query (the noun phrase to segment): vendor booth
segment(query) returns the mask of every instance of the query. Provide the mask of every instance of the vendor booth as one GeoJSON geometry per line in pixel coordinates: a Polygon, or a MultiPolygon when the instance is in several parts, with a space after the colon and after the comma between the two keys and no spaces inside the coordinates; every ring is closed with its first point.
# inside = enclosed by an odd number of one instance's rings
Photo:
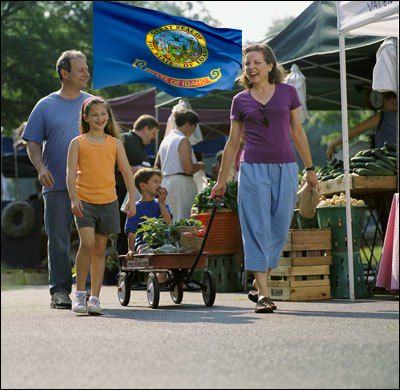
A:
{"type": "MultiPolygon", "coordinates": [[[[349,150],[348,141],[347,90],[346,77],[347,73],[346,52],[345,50],[346,46],[345,40],[346,36],[362,34],[367,35],[381,35],[385,37],[390,36],[397,37],[397,54],[399,46],[398,42],[399,36],[399,2],[380,2],[376,4],[367,2],[347,1],[337,2],[338,24],[340,51],[340,67],[341,89],[342,113],[342,125],[344,160],[344,179],[346,199],[346,220],[351,221],[352,215],[350,198],[349,150]]],[[[349,261],[349,269],[350,299],[354,299],[354,284],[353,263],[349,261]]],[[[348,246],[348,255],[349,259],[353,259],[353,247],[351,239],[348,246]]],[[[352,238],[352,223],[347,223],[347,236],[352,238]]],[[[397,135],[397,157],[399,152],[397,135]]],[[[397,88],[396,92],[398,97],[398,81],[396,84],[397,88]]],[[[397,55],[397,75],[398,71],[398,53],[397,55]]],[[[397,126],[398,124],[398,111],[397,109],[397,126]]]]}

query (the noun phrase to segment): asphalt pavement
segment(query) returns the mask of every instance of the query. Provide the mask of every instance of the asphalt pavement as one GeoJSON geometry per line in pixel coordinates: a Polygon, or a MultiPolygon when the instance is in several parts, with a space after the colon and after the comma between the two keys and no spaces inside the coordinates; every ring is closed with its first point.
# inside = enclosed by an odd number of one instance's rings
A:
{"type": "Polygon", "coordinates": [[[182,305],[174,305],[168,292],[161,293],[160,309],[148,309],[145,291],[133,292],[129,307],[122,307],[117,300],[116,287],[103,286],[101,300],[105,315],[99,317],[77,316],[69,310],[50,309],[48,290],[45,286],[1,290],[1,388],[8,388],[268,388],[368,388],[372,389],[399,388],[399,301],[387,295],[365,300],[333,300],[321,302],[277,302],[278,310],[272,314],[256,314],[245,293],[218,294],[214,307],[206,308],[200,293],[185,293],[182,305]]]}

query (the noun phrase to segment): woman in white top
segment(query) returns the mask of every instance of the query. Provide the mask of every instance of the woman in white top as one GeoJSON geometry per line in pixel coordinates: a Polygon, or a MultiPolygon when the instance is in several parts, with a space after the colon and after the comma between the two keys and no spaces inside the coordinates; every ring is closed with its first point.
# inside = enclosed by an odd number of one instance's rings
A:
{"type": "Polygon", "coordinates": [[[194,199],[197,194],[197,187],[193,178],[193,174],[204,168],[204,164],[196,161],[189,138],[193,133],[199,121],[198,115],[194,112],[190,110],[183,110],[175,113],[175,120],[177,128],[172,130],[168,136],[164,138],[160,146],[159,153],[157,158],[156,165],[161,161],[161,169],[163,176],[162,186],[166,188],[168,193],[167,202],[171,210],[173,217],[173,222],[183,218],[189,218],[194,199]]]}

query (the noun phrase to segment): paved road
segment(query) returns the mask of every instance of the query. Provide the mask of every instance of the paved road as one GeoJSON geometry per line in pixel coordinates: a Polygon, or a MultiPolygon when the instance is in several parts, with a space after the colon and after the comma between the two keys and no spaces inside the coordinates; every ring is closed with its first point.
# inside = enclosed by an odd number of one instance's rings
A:
{"type": "Polygon", "coordinates": [[[129,308],[121,307],[117,299],[115,287],[104,287],[102,291],[102,304],[106,314],[100,317],[76,316],[71,311],[50,309],[47,287],[41,286],[1,291],[1,388],[8,388],[375,388],[399,388],[399,302],[389,297],[351,302],[344,300],[306,303],[278,302],[278,310],[273,314],[256,314],[244,293],[217,295],[216,305],[211,309],[204,307],[200,293],[186,293],[182,306],[173,305],[168,293],[161,293],[160,310],[148,310],[145,292],[134,292],[129,308]]]}

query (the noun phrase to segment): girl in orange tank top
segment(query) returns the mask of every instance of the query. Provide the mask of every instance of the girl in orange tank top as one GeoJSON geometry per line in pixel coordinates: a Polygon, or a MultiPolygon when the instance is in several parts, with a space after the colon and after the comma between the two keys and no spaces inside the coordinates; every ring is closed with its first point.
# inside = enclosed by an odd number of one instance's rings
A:
{"type": "Polygon", "coordinates": [[[83,102],[81,111],[80,130],[81,135],[73,139],[69,147],[67,169],[67,186],[71,201],[71,207],[80,238],[80,244],[76,259],[76,290],[72,310],[78,314],[102,314],[99,297],[104,274],[106,246],[110,235],[119,233],[119,210],[115,187],[115,166],[116,162],[123,176],[129,196],[127,211],[128,217],[136,214],[134,180],[122,142],[118,138],[119,128],[115,121],[109,104],[103,99],[99,97],[90,97],[83,102]],[[91,296],[86,304],[85,281],[91,268],[91,296]]]}

